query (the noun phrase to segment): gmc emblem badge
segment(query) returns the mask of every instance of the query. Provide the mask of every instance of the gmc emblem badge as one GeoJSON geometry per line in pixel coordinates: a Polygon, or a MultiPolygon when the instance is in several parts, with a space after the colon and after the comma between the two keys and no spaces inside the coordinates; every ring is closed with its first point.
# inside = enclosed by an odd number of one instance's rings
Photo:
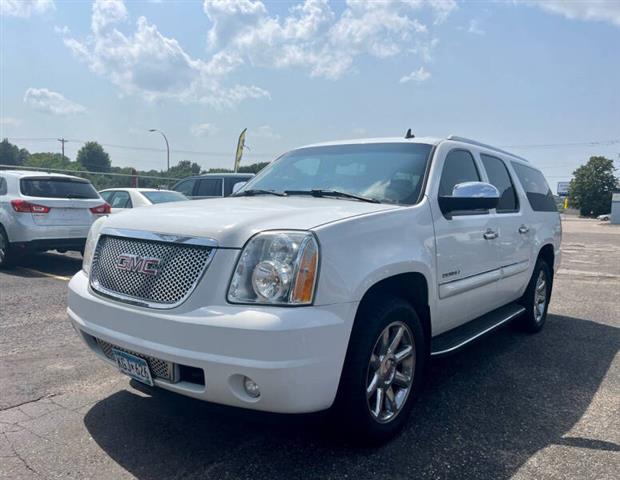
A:
{"type": "Polygon", "coordinates": [[[144,257],[136,255],[123,253],[118,256],[115,266],[117,269],[153,276],[157,275],[159,271],[159,267],[161,263],[161,259],[150,257],[144,257]]]}

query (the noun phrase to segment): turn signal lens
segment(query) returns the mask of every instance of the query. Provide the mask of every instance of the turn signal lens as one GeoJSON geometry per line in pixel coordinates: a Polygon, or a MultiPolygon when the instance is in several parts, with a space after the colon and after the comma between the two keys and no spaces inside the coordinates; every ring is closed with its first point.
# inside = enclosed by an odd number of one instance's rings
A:
{"type": "Polygon", "coordinates": [[[306,241],[302,248],[298,270],[295,283],[290,301],[296,304],[306,304],[312,302],[314,291],[318,262],[318,252],[316,242],[312,241],[306,241]]]}

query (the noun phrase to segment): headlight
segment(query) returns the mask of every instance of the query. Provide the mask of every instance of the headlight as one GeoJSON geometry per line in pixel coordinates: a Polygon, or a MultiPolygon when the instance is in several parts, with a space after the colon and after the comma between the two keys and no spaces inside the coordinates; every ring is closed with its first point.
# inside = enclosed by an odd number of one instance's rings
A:
{"type": "Polygon", "coordinates": [[[233,303],[284,304],[289,305],[307,305],[312,303],[318,270],[319,254],[317,241],[312,233],[295,231],[272,231],[261,233],[253,237],[245,246],[237,263],[228,291],[228,300],[233,303]]]}
{"type": "Polygon", "coordinates": [[[89,275],[91,265],[94,252],[103,224],[108,217],[100,217],[91,225],[84,248],[82,268],[85,273],[89,275]]]}

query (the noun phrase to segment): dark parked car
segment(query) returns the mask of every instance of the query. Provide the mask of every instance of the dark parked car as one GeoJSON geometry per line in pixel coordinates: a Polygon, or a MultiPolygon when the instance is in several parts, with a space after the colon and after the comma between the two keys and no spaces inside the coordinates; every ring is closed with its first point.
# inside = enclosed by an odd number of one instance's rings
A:
{"type": "Polygon", "coordinates": [[[232,194],[234,186],[239,183],[244,183],[252,178],[255,174],[231,173],[223,173],[219,174],[206,174],[189,177],[180,181],[172,187],[172,190],[179,192],[191,199],[198,199],[220,197],[226,197],[232,194]]]}

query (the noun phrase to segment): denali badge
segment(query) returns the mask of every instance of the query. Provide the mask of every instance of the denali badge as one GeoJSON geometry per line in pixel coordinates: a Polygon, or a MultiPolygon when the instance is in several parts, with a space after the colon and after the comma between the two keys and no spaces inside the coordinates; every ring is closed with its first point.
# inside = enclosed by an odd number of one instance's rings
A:
{"type": "Polygon", "coordinates": [[[140,273],[143,274],[153,276],[157,275],[161,263],[161,259],[150,257],[143,257],[131,254],[120,254],[115,265],[116,269],[140,273]]]}

